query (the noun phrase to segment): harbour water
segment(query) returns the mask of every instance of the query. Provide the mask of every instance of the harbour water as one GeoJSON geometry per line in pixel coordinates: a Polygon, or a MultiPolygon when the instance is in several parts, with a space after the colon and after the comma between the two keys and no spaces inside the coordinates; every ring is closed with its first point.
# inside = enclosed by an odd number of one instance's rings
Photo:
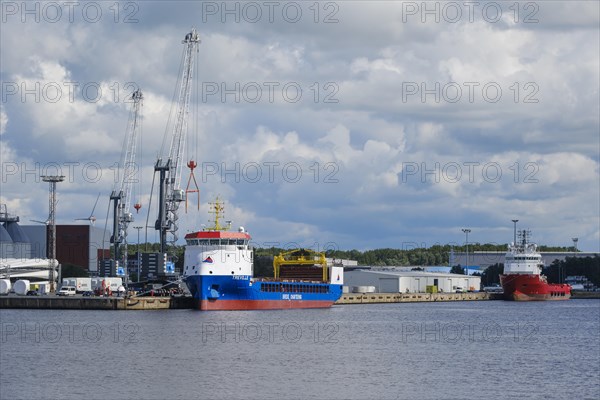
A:
{"type": "Polygon", "coordinates": [[[71,399],[178,399],[199,398],[222,399],[430,399],[514,398],[543,399],[600,399],[600,300],[571,300],[562,302],[542,302],[520,303],[499,301],[395,304],[338,305],[330,309],[229,312],[203,312],[188,310],[144,311],[0,310],[0,399],[56,398],[71,399]]]}

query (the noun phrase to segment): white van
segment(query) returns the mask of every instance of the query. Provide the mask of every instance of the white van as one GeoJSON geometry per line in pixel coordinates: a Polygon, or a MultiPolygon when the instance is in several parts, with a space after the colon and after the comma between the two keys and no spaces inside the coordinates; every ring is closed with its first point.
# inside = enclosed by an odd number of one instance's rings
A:
{"type": "Polygon", "coordinates": [[[62,286],[58,293],[56,294],[59,296],[74,296],[76,293],[76,288],[73,286],[62,286]]]}

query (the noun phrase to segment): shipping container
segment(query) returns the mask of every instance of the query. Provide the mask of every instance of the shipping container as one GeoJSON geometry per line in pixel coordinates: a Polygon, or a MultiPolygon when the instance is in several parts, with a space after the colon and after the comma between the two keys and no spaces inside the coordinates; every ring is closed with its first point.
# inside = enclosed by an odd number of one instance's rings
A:
{"type": "Polygon", "coordinates": [[[92,278],[64,278],[63,281],[62,286],[72,286],[76,288],[76,292],[81,293],[92,290],[92,278]]]}

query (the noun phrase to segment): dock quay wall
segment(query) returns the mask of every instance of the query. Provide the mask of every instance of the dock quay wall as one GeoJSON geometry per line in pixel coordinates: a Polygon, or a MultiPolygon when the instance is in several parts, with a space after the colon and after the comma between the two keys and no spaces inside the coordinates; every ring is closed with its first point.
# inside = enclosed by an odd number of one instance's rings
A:
{"type": "Polygon", "coordinates": [[[2,296],[0,299],[0,309],[12,308],[13,309],[69,309],[102,310],[155,310],[192,308],[193,303],[191,297],[136,297],[132,298],[98,297],[69,297],[47,296],[2,296]]]}
{"type": "Polygon", "coordinates": [[[382,303],[440,302],[457,301],[473,301],[498,300],[502,300],[502,294],[482,292],[472,293],[344,293],[340,299],[334,304],[357,304],[382,303]]]}
{"type": "Polygon", "coordinates": [[[577,291],[573,290],[572,293],[571,298],[576,299],[600,299],[600,292],[598,291],[577,291]]]}
{"type": "MultiPolygon", "coordinates": [[[[108,310],[154,310],[177,309],[188,309],[193,308],[193,299],[189,297],[135,297],[129,298],[107,297],[69,297],[47,296],[10,296],[0,296],[0,309],[63,309],[108,310]]],[[[502,300],[502,294],[496,293],[476,292],[478,293],[344,293],[335,304],[341,305],[348,304],[402,303],[429,302],[472,301],[502,300]]],[[[574,293],[572,298],[600,298],[600,292],[574,293]]]]}

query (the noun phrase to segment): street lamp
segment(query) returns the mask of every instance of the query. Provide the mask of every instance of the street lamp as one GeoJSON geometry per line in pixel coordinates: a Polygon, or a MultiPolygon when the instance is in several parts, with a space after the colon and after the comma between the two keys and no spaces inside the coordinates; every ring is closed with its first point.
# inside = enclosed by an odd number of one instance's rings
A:
{"type": "MultiPolygon", "coordinates": [[[[576,257],[577,249],[578,238],[577,237],[573,237],[575,238],[572,238],[573,244],[573,257],[576,257]]],[[[566,281],[566,263],[564,266],[563,272],[564,270],[565,279],[566,281]]],[[[561,282],[562,280],[562,273],[561,275],[561,282]]]]}
{"type": "Polygon", "coordinates": [[[50,286],[50,292],[55,292],[55,266],[58,264],[58,279],[59,283],[61,279],[61,264],[59,264],[56,259],[56,208],[57,204],[56,195],[56,184],[64,181],[65,176],[60,175],[50,176],[43,175],[41,177],[43,181],[49,183],[49,222],[50,232],[48,241],[50,245],[49,260],[51,266],[49,274],[50,286]]]}
{"type": "Polygon", "coordinates": [[[138,234],[137,247],[137,281],[138,285],[140,281],[140,269],[141,265],[139,248],[140,240],[140,230],[144,227],[140,226],[135,226],[134,229],[136,229],[138,234]]]}
{"type": "Polygon", "coordinates": [[[471,229],[465,229],[467,228],[461,230],[466,234],[466,259],[465,274],[468,275],[468,235],[471,231],[471,229]]]}
{"type": "Polygon", "coordinates": [[[514,224],[514,238],[513,245],[515,246],[517,245],[516,240],[517,236],[516,223],[520,220],[514,219],[512,221],[514,224]]]}

